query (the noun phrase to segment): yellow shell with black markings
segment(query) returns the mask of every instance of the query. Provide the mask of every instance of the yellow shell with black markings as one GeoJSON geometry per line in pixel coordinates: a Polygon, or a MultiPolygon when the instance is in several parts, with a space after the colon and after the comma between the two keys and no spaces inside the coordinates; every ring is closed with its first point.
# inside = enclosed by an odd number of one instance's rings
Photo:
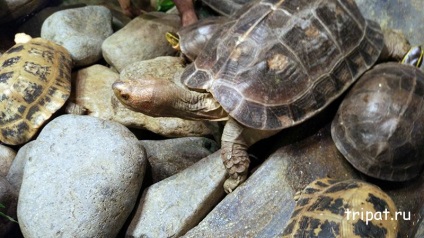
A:
{"type": "Polygon", "coordinates": [[[50,116],[64,105],[70,94],[71,88],[71,74],[72,60],[70,54],[65,48],[45,39],[39,38],[35,38],[24,44],[17,44],[4,53],[0,58],[0,142],[11,145],[17,145],[22,144],[30,140],[50,116]]]}
{"type": "Polygon", "coordinates": [[[396,216],[397,209],[392,199],[377,186],[358,180],[354,180],[338,181],[327,178],[314,181],[304,189],[297,203],[291,218],[288,223],[282,237],[296,237],[300,238],[315,237],[338,238],[351,237],[368,237],[391,238],[397,237],[399,228],[398,219],[396,216]]]}

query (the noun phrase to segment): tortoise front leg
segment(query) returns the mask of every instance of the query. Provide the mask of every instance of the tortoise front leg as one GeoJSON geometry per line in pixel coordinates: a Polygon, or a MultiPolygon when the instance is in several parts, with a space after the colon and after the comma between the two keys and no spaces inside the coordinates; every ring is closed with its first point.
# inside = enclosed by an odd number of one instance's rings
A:
{"type": "Polygon", "coordinates": [[[221,157],[225,167],[230,177],[224,182],[224,190],[228,193],[232,192],[235,188],[246,180],[248,172],[248,169],[250,162],[247,150],[250,146],[260,140],[276,134],[279,131],[262,131],[244,127],[231,117],[226,124],[223,131],[222,138],[221,157]]]}

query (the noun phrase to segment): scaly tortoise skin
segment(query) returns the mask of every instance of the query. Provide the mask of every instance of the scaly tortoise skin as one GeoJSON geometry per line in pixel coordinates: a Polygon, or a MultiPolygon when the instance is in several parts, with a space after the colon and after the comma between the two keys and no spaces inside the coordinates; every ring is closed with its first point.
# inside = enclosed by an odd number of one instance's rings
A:
{"type": "Polygon", "coordinates": [[[359,180],[353,180],[339,181],[327,178],[315,180],[304,189],[298,200],[294,211],[291,218],[288,222],[282,237],[301,238],[311,238],[315,237],[330,238],[360,237],[397,238],[399,226],[398,221],[395,217],[395,213],[397,209],[391,198],[378,187],[359,180]],[[366,212],[372,212],[375,219],[367,221],[366,212]],[[358,213],[353,218],[353,212],[359,212],[363,212],[363,217],[358,213]],[[387,217],[383,214],[387,210],[387,217]],[[380,218],[378,214],[382,214],[380,218]]]}
{"type": "MultiPolygon", "coordinates": [[[[392,181],[404,181],[412,179],[419,175],[424,165],[424,74],[417,66],[392,62],[380,64],[364,74],[352,88],[342,102],[332,123],[331,135],[338,149],[353,166],[364,174],[380,179],[392,181]]],[[[422,49],[416,46],[415,51],[419,62],[422,58],[422,49]]],[[[416,62],[415,58],[406,55],[406,61],[416,62]]]]}
{"type": "MultiPolygon", "coordinates": [[[[116,97],[125,105],[133,110],[142,112],[151,116],[174,116],[190,119],[208,119],[212,120],[229,119],[223,131],[221,157],[230,176],[224,185],[227,192],[231,191],[246,179],[249,163],[247,148],[257,141],[270,136],[281,130],[301,123],[315,115],[337,98],[367,70],[376,63],[385,46],[383,34],[378,24],[364,19],[353,0],[263,0],[248,3],[227,20],[220,22],[213,34],[207,33],[199,45],[187,48],[202,49],[199,54],[194,54],[195,61],[187,66],[181,77],[181,82],[186,88],[176,89],[176,86],[158,79],[152,80],[142,76],[137,82],[122,79],[113,85],[116,97]],[[210,100],[214,100],[228,113],[223,115],[210,100]],[[213,105],[213,109],[209,109],[208,105],[213,105]],[[212,99],[204,94],[212,95],[212,99]]],[[[181,45],[182,50],[189,40],[182,40],[181,45]]],[[[194,26],[202,26],[202,21],[194,26]]]]}
{"type": "Polygon", "coordinates": [[[47,119],[63,105],[70,95],[71,87],[70,76],[71,72],[72,60],[70,55],[66,49],[50,41],[40,38],[35,38],[26,43],[17,44],[4,53],[0,58],[0,141],[6,144],[13,145],[23,144],[32,138],[47,119]]]}

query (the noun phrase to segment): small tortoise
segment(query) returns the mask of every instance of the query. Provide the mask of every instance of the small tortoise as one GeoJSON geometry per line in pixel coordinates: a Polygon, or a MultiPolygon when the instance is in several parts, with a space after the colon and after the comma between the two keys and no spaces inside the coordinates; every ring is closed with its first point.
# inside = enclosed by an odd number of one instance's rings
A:
{"type": "Polygon", "coordinates": [[[380,64],[364,74],[352,88],[344,99],[332,123],[332,137],[338,149],[353,166],[365,174],[380,179],[394,181],[405,181],[418,176],[422,169],[424,162],[424,73],[418,69],[423,53],[420,47],[414,47],[406,57],[403,64],[392,62],[380,64]]]}
{"type": "Polygon", "coordinates": [[[381,238],[395,238],[398,236],[399,226],[396,216],[397,209],[392,199],[378,187],[359,180],[336,181],[328,178],[315,180],[304,189],[298,200],[294,211],[291,218],[287,224],[282,237],[305,238],[311,237],[334,238],[356,237],[366,238],[370,237],[381,238]]]}
{"type": "MultiPolygon", "coordinates": [[[[123,104],[132,109],[153,116],[173,116],[189,119],[228,120],[223,130],[221,157],[230,176],[224,184],[225,191],[230,192],[247,178],[249,162],[247,148],[256,142],[272,135],[285,128],[299,124],[321,111],[329,104],[338,97],[383,55],[387,56],[387,52],[394,52],[393,47],[407,49],[400,54],[401,58],[409,48],[404,45],[397,47],[397,38],[385,39],[379,25],[374,22],[365,20],[353,0],[261,0],[247,4],[227,20],[222,22],[203,44],[204,46],[193,63],[187,66],[179,82],[172,83],[161,79],[154,79],[150,76],[142,76],[137,80],[122,80],[114,83],[113,88],[116,96],[123,104]]],[[[181,45],[192,43],[182,40],[181,45]]],[[[199,38],[193,37],[186,37],[194,41],[199,38]]],[[[201,21],[196,26],[202,26],[201,21]]]]}
{"type": "Polygon", "coordinates": [[[6,144],[15,145],[22,144],[30,140],[47,119],[55,112],[64,105],[70,94],[71,88],[70,76],[71,72],[72,60],[70,55],[66,49],[50,41],[40,38],[36,38],[24,43],[18,43],[3,54],[0,58],[0,141],[6,144]]]}

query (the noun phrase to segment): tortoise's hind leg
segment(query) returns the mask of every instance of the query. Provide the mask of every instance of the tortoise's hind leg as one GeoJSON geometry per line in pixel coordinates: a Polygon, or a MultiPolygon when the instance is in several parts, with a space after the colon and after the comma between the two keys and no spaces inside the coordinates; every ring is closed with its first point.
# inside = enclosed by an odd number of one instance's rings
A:
{"type": "Polygon", "coordinates": [[[224,182],[224,190],[228,193],[232,192],[237,186],[245,181],[248,173],[248,169],[250,162],[247,150],[251,145],[260,140],[273,135],[279,131],[261,131],[245,127],[230,117],[224,128],[222,138],[221,157],[225,167],[230,177],[224,182]]]}

